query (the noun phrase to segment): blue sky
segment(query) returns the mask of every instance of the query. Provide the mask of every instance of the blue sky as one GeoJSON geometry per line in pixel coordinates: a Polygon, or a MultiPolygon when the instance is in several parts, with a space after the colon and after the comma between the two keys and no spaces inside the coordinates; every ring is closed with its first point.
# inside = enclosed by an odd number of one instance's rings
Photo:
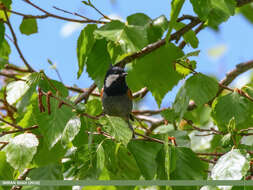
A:
{"type": "MultiPolygon", "coordinates": [[[[19,27],[23,17],[12,15],[11,20],[12,24],[17,35],[18,41],[21,49],[29,63],[37,70],[43,69],[50,77],[58,80],[56,73],[52,70],[47,62],[47,58],[53,61],[57,66],[65,84],[70,85],[76,84],[80,87],[84,88],[89,86],[92,82],[85,73],[77,81],[77,74],[78,67],[76,53],[76,45],[78,36],[81,30],[86,25],[76,26],[77,29],[71,33],[71,28],[73,28],[73,24],[52,18],[38,20],[38,27],[39,33],[28,36],[20,34],[19,27]]],[[[210,29],[206,29],[200,32],[198,36],[200,43],[197,49],[201,50],[200,56],[196,58],[198,65],[197,70],[207,74],[215,75],[220,79],[224,77],[226,72],[232,69],[238,63],[253,59],[252,43],[253,45],[253,25],[248,22],[242,15],[237,15],[232,17],[225,23],[220,26],[220,31],[216,32],[210,29]],[[216,47],[224,48],[225,52],[220,57],[215,59],[208,55],[208,51],[216,47]]],[[[145,13],[153,19],[163,14],[168,18],[170,13],[170,1],[124,0],[109,0],[97,1],[93,0],[94,5],[106,15],[117,15],[123,19],[132,14],[139,12],[145,13]]],[[[48,11],[60,15],[71,17],[71,15],[64,14],[52,8],[54,6],[73,12],[77,12],[89,18],[96,19],[101,18],[95,11],[76,0],[71,1],[67,0],[55,0],[53,1],[46,0],[42,1],[31,1],[48,11]]],[[[43,14],[20,0],[13,1],[12,9],[19,12],[38,15],[43,14]]],[[[12,52],[10,57],[10,61],[15,64],[22,65],[22,62],[12,44],[12,52]]],[[[168,106],[175,96],[175,89],[167,95],[162,106],[168,106]]],[[[189,1],[183,7],[182,13],[194,15],[189,1]]],[[[156,105],[153,101],[149,101],[149,106],[156,107],[156,105]]],[[[190,47],[186,47],[184,52],[193,51],[190,47]]]]}

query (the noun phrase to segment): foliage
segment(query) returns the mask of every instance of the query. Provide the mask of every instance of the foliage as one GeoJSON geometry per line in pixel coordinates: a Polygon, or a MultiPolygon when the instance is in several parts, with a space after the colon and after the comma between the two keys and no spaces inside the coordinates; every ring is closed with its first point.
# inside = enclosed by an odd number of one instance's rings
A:
{"type": "MultiPolygon", "coordinates": [[[[237,76],[253,67],[252,62],[239,66],[222,82],[217,81],[214,77],[196,71],[197,64],[193,57],[199,55],[199,50],[195,50],[199,43],[196,33],[210,27],[216,29],[237,12],[241,13],[252,23],[252,4],[247,4],[237,9],[237,0],[191,0],[192,7],[197,16],[184,15],[180,17],[185,0],[172,0],[170,18],[163,15],[153,19],[143,13],[136,13],[128,16],[125,22],[117,20],[112,20],[99,11],[106,21],[83,18],[85,22],[91,23],[84,26],[77,40],[78,78],[86,71],[94,83],[86,92],[86,102],[75,105],[74,101],[77,96],[69,91],[79,92],[83,90],[76,87],[68,87],[61,82],[51,79],[42,71],[35,71],[25,58],[19,46],[10,19],[11,0],[0,0],[0,73],[4,78],[0,93],[1,110],[0,143],[0,180],[10,180],[19,178],[25,169],[29,169],[29,174],[23,178],[52,180],[73,179],[122,179],[126,180],[153,179],[197,180],[202,179],[232,179],[239,180],[252,177],[252,163],[253,155],[252,140],[246,143],[248,137],[252,136],[253,112],[253,91],[252,84],[248,84],[241,89],[232,89],[228,86],[237,76]],[[102,115],[102,102],[97,96],[97,92],[101,90],[106,72],[110,65],[127,66],[128,75],[126,80],[130,89],[140,95],[134,100],[137,106],[149,90],[160,108],[165,95],[177,85],[181,85],[172,106],[164,109],[132,112],[136,115],[135,121],[131,121],[136,133],[136,138],[132,138],[132,134],[126,121],[121,118],[102,115]],[[15,65],[9,63],[10,45],[13,42],[26,68],[15,65]],[[193,49],[187,53],[182,50],[186,45],[193,49]],[[160,114],[160,121],[152,120],[155,114],[160,114]],[[12,37],[13,41],[8,41],[7,34],[12,37]],[[199,26],[197,32],[192,29],[199,26]],[[184,21],[190,19],[190,24],[184,21]],[[200,136],[198,141],[195,135],[200,136]]],[[[45,16],[19,14],[23,19],[19,27],[21,33],[28,36],[38,32],[39,24],[37,20],[51,18],[66,20],[69,18],[52,14],[40,8],[45,16]]],[[[139,189],[139,187],[98,187],[96,189],[139,189]]],[[[171,189],[213,189],[207,187],[171,187],[171,189]]],[[[90,1],[82,1],[85,5],[98,11],[90,1]]],[[[24,1],[37,9],[39,7],[28,1],[24,1]]],[[[60,187],[50,187],[50,189],[63,189],[60,187]]],[[[83,22],[77,19],[72,22],[83,22]]],[[[157,189],[168,189],[162,186],[157,189]]]]}

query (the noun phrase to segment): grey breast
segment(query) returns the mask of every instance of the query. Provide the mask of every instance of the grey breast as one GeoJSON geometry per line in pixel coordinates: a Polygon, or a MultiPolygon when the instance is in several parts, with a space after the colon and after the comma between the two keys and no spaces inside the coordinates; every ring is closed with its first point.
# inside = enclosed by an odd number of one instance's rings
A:
{"type": "Polygon", "coordinates": [[[129,117],[129,113],[131,112],[132,108],[132,100],[127,96],[129,95],[111,96],[107,96],[107,94],[105,93],[103,93],[103,98],[102,96],[103,102],[104,112],[109,115],[113,116],[128,117],[129,117]]]}

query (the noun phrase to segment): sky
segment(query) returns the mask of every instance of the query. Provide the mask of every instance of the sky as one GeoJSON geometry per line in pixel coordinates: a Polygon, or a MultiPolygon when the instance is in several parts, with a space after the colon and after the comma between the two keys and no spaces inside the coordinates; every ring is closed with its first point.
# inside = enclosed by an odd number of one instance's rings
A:
{"type": "MultiPolygon", "coordinates": [[[[78,61],[77,63],[76,48],[77,40],[81,30],[85,25],[60,20],[52,18],[44,19],[38,19],[38,33],[28,36],[24,35],[19,32],[19,26],[23,18],[15,15],[11,15],[11,21],[17,36],[20,47],[29,64],[38,71],[43,69],[49,77],[59,80],[54,70],[50,66],[47,61],[49,59],[56,65],[63,79],[64,84],[69,85],[76,85],[81,88],[85,88],[92,84],[92,81],[84,71],[81,77],[77,81],[78,61]]],[[[198,62],[197,70],[205,74],[214,75],[219,79],[222,79],[228,71],[234,68],[236,64],[247,61],[252,60],[253,56],[253,24],[249,23],[242,15],[239,14],[232,17],[226,22],[220,25],[220,30],[217,32],[211,29],[205,29],[198,34],[199,42],[199,46],[196,50],[201,50],[200,55],[194,59],[198,62]],[[210,56],[218,48],[222,53],[218,56],[210,56]]],[[[101,11],[105,14],[114,18],[120,18],[124,20],[130,15],[139,12],[145,13],[153,19],[161,15],[165,15],[169,20],[170,10],[170,1],[166,0],[155,1],[139,0],[108,0],[98,1],[92,0],[93,4],[101,11]]],[[[51,1],[47,0],[41,1],[37,1],[31,0],[37,5],[51,13],[74,18],[73,16],[63,13],[54,9],[53,6],[73,12],[77,12],[89,18],[96,19],[102,17],[89,7],[85,6],[80,0],[57,0],[51,1]]],[[[40,15],[44,13],[42,13],[20,0],[14,0],[12,6],[12,10],[27,14],[40,15]]],[[[179,87],[177,87],[167,94],[165,99],[162,104],[162,107],[170,106],[179,87]]],[[[20,59],[14,46],[10,43],[12,50],[10,57],[10,62],[15,64],[22,65],[22,60],[20,59]]],[[[181,13],[194,15],[191,4],[187,0],[181,12],[181,13]]],[[[157,106],[150,93],[146,99],[148,103],[146,105],[147,108],[156,108],[157,106]]],[[[248,80],[247,74],[240,77],[235,84],[240,86],[248,80]]],[[[186,53],[195,50],[187,46],[184,50],[186,53]]],[[[9,36],[11,34],[7,29],[9,36]]]]}

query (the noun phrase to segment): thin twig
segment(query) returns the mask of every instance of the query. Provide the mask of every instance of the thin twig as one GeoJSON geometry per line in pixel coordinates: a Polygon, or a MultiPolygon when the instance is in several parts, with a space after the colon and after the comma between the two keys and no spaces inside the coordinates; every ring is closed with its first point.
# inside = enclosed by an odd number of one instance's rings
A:
{"type": "Polygon", "coordinates": [[[62,20],[73,22],[84,23],[91,23],[104,24],[107,22],[103,21],[95,20],[91,19],[87,20],[83,20],[68,18],[57,15],[50,13],[47,11],[41,8],[33,3],[29,0],[22,0],[25,2],[37,9],[46,14],[48,16],[46,17],[51,17],[56,18],[62,20]]]}
{"type": "Polygon", "coordinates": [[[10,30],[13,38],[13,42],[20,56],[20,57],[23,61],[26,66],[30,72],[34,72],[35,71],[28,63],[21,51],[19,47],[16,35],[13,29],[8,16],[7,13],[6,9],[5,8],[3,9],[6,20],[6,23],[10,30]]]}
{"type": "MultiPolygon", "coordinates": [[[[124,67],[126,64],[131,62],[136,59],[144,56],[166,44],[166,39],[163,39],[156,42],[145,47],[141,50],[138,52],[132,54],[128,56],[127,56],[116,64],[118,66],[124,67]]],[[[190,30],[201,22],[200,19],[197,18],[185,26],[181,29],[171,35],[169,41],[177,40],[179,38],[184,34],[190,30]]]]}
{"type": "Polygon", "coordinates": [[[88,89],[89,90],[87,90],[78,97],[74,102],[75,105],[82,101],[82,100],[86,100],[84,101],[87,102],[90,95],[95,89],[97,86],[94,82],[88,89]]]}
{"type": "Polygon", "coordinates": [[[23,129],[23,128],[15,124],[9,122],[1,118],[0,117],[0,121],[2,121],[2,122],[7,124],[11,126],[12,127],[16,128],[17,129],[23,129]]]}
{"type": "Polygon", "coordinates": [[[0,133],[0,137],[1,137],[8,134],[16,133],[30,130],[37,129],[38,127],[38,125],[34,125],[34,126],[26,128],[18,129],[18,130],[4,131],[0,133]]]}

